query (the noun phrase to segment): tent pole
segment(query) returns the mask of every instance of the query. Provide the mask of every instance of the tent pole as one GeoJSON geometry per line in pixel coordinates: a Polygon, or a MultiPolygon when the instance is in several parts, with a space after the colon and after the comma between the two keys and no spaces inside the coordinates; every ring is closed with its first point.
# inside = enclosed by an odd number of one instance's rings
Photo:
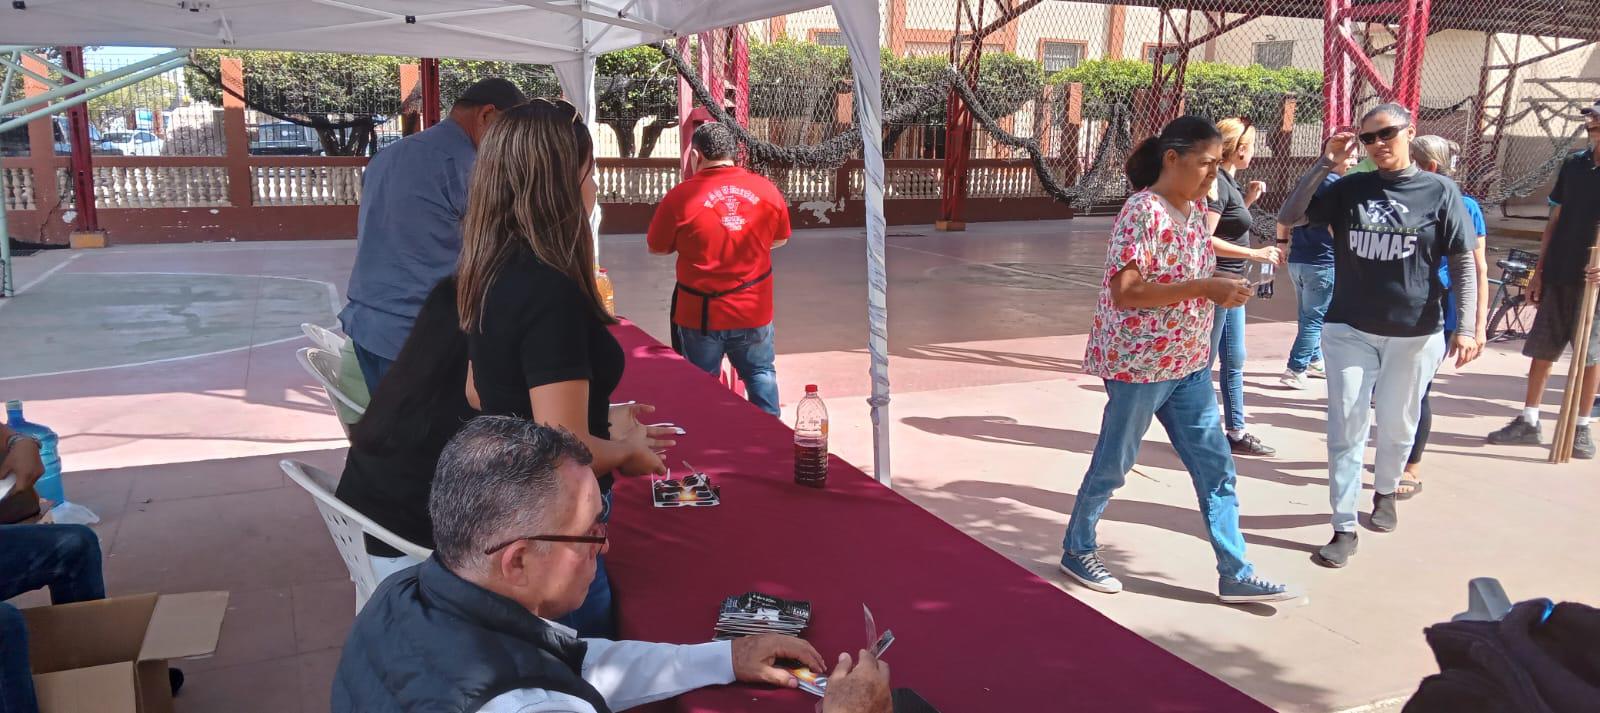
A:
{"type": "Polygon", "coordinates": [[[891,486],[890,439],[891,434],[887,300],[887,279],[885,255],[886,225],[884,215],[884,167],[882,151],[882,130],[881,63],[879,43],[880,20],[877,3],[854,0],[832,0],[833,8],[848,45],[854,83],[856,116],[862,138],[867,246],[868,298],[870,371],[872,382],[870,404],[874,443],[874,476],[882,485],[891,486]]]}
{"type": "Polygon", "coordinates": [[[7,227],[6,192],[3,185],[0,185],[0,298],[8,298],[14,296],[14,287],[10,239],[7,227]]]}

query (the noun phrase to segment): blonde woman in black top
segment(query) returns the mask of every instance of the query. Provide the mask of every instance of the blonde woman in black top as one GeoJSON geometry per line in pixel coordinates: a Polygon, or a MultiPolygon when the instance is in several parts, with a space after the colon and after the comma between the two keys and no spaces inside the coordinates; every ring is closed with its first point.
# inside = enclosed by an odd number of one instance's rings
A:
{"type": "MultiPolygon", "coordinates": [[[[1245,278],[1249,262],[1283,264],[1284,254],[1276,245],[1252,249],[1250,236],[1253,220],[1250,209],[1266,191],[1265,182],[1251,181],[1242,188],[1235,175],[1249,167],[1253,157],[1257,132],[1246,119],[1234,117],[1223,120],[1216,125],[1222,136],[1223,158],[1207,202],[1207,225],[1211,232],[1211,242],[1217,256],[1216,272],[1221,276],[1245,278]]],[[[1237,455],[1270,456],[1277,452],[1246,431],[1243,382],[1243,369],[1246,356],[1245,335],[1245,305],[1230,308],[1218,307],[1211,337],[1211,363],[1220,362],[1219,375],[1226,431],[1231,451],[1237,455]]]]}

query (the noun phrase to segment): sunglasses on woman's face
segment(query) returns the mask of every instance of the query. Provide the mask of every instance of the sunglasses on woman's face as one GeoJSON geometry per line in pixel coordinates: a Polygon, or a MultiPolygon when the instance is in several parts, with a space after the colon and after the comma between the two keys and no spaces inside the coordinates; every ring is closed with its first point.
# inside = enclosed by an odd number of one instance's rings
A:
{"type": "Polygon", "coordinates": [[[1358,135],[1362,144],[1366,145],[1370,145],[1381,141],[1386,142],[1394,139],[1400,132],[1409,127],[1409,123],[1402,124],[1391,126],[1372,132],[1362,133],[1358,135]]]}

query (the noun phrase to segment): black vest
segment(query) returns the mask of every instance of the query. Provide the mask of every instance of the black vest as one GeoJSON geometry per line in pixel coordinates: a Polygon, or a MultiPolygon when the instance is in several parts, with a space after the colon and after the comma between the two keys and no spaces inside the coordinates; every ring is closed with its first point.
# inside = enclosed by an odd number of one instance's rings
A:
{"type": "Polygon", "coordinates": [[[423,564],[398,572],[384,581],[357,617],[343,649],[333,686],[332,713],[473,713],[497,696],[516,689],[539,689],[567,694],[587,701],[599,713],[610,713],[603,696],[580,676],[587,644],[555,629],[517,603],[464,580],[430,557],[423,564]]]}

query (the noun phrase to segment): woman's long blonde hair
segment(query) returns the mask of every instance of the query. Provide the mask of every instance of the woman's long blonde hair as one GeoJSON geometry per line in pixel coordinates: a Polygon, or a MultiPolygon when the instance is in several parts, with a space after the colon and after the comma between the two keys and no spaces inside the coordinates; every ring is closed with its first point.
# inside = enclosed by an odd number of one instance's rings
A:
{"type": "Polygon", "coordinates": [[[606,311],[595,280],[596,258],[581,186],[594,165],[592,137],[575,108],[564,101],[536,100],[500,113],[490,125],[479,148],[470,183],[468,205],[462,225],[463,247],[457,271],[457,299],[461,328],[470,333],[480,330],[489,288],[518,249],[530,248],[536,258],[573,280],[589,298],[591,309],[605,324],[617,323],[606,311]]]}

